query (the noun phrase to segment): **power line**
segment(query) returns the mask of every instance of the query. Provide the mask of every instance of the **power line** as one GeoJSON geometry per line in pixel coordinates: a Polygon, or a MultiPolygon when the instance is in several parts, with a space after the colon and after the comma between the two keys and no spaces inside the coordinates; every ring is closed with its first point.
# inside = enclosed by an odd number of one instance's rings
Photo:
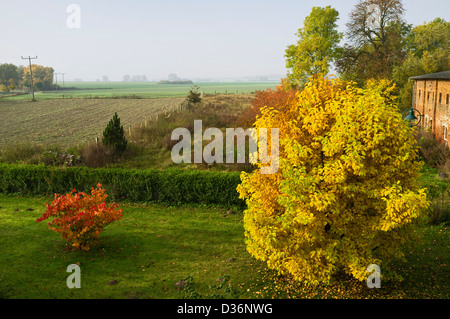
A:
{"type": "Polygon", "coordinates": [[[32,95],[32,101],[35,101],[34,95],[33,80],[32,72],[31,59],[37,59],[37,55],[36,57],[29,57],[31,56],[25,57],[21,56],[22,59],[27,59],[29,60],[30,74],[31,85],[32,95]]]}
{"type": "Polygon", "coordinates": [[[65,89],[64,77],[65,73],[59,73],[55,73],[56,77],[56,90],[57,88],[57,75],[59,75],[57,74],[62,75],[63,81],[63,89],[65,89]]]}

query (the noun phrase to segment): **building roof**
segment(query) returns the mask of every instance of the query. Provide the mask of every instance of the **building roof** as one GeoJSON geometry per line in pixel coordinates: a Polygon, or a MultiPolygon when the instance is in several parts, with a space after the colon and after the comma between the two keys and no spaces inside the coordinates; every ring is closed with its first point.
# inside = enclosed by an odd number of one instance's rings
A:
{"type": "Polygon", "coordinates": [[[436,73],[421,75],[408,78],[410,79],[416,80],[425,79],[449,79],[450,81],[450,69],[449,71],[445,71],[436,73]]]}

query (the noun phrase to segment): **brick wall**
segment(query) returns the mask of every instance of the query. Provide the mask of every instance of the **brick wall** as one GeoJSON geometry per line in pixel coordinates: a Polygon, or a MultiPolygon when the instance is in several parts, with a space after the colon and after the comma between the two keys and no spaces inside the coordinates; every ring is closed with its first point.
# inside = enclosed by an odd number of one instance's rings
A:
{"type": "Polygon", "coordinates": [[[431,80],[420,79],[415,80],[414,93],[414,106],[423,116],[421,123],[421,127],[426,128],[432,132],[437,139],[446,143],[450,147],[448,141],[450,138],[450,114],[450,80],[431,80]]]}

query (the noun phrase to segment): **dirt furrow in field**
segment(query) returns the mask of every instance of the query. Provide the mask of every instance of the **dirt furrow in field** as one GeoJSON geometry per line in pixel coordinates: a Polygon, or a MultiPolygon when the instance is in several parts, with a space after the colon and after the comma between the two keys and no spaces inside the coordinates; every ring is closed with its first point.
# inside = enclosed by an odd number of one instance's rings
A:
{"type": "Polygon", "coordinates": [[[160,113],[171,110],[180,104],[184,98],[161,98],[157,99],[62,99],[44,100],[36,102],[24,101],[0,101],[0,144],[22,143],[41,144],[56,144],[62,146],[76,145],[100,137],[106,125],[116,111],[119,115],[122,124],[125,128],[131,125],[136,125],[160,113]]]}

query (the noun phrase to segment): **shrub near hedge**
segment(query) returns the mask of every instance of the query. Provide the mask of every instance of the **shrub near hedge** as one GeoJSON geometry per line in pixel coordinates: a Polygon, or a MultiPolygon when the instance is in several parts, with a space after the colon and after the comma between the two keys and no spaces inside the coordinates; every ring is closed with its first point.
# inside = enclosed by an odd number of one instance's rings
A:
{"type": "Polygon", "coordinates": [[[116,201],[125,200],[137,202],[151,202],[175,204],[190,203],[219,204],[230,206],[244,206],[244,201],[239,199],[236,188],[240,181],[240,172],[215,172],[191,170],[156,170],[152,169],[144,170],[138,170],[111,168],[68,167],[64,168],[38,165],[0,164],[0,192],[6,194],[15,193],[34,196],[40,195],[65,194],[75,188],[78,191],[89,192],[91,188],[100,183],[104,186],[111,199],[116,201]]]}

